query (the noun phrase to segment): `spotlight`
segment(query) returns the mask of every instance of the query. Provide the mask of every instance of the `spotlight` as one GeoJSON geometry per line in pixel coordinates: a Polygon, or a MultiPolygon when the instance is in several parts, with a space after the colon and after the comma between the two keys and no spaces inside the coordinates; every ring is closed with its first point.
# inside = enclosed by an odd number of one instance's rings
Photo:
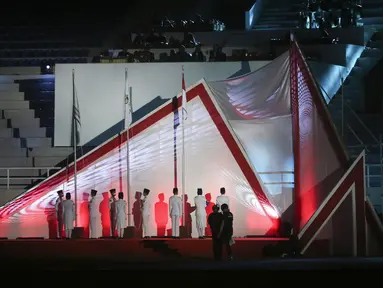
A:
{"type": "Polygon", "coordinates": [[[53,65],[49,64],[43,64],[41,67],[41,74],[53,74],[53,65]]]}

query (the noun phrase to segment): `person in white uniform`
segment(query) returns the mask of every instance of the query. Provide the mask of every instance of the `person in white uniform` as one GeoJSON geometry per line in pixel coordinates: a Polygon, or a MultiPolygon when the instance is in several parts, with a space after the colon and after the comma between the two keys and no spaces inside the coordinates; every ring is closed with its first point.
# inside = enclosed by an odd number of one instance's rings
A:
{"type": "Polygon", "coordinates": [[[96,200],[95,198],[97,194],[97,190],[92,189],[91,192],[91,199],[88,204],[90,221],[90,238],[94,239],[96,238],[97,216],[98,210],[96,204],[96,200]]]}
{"type": "Polygon", "coordinates": [[[196,217],[196,223],[198,235],[199,239],[204,239],[204,233],[206,226],[206,210],[207,202],[205,196],[201,195],[203,194],[202,188],[198,188],[197,191],[197,195],[194,199],[196,211],[195,213],[196,217]]]}
{"type": "Polygon", "coordinates": [[[67,239],[71,239],[73,227],[73,223],[75,219],[75,207],[74,203],[71,199],[71,195],[70,193],[66,193],[66,200],[63,201],[63,213],[64,225],[66,237],[67,239]]]}
{"type": "Polygon", "coordinates": [[[150,191],[150,190],[146,188],[143,190],[143,194],[141,198],[141,203],[142,219],[143,237],[145,238],[149,238],[149,226],[151,210],[151,206],[150,199],[148,198],[150,191]]]}
{"type": "Polygon", "coordinates": [[[126,220],[127,216],[126,209],[126,202],[123,198],[123,192],[119,192],[118,195],[118,199],[115,204],[116,206],[116,224],[119,238],[123,238],[124,234],[124,230],[126,227],[126,220]]]}
{"type": "Polygon", "coordinates": [[[111,237],[113,237],[115,236],[116,224],[116,211],[115,202],[117,201],[116,196],[116,189],[110,189],[111,197],[109,200],[109,205],[110,219],[111,237]]]}
{"type": "Polygon", "coordinates": [[[56,200],[55,206],[57,222],[58,226],[57,234],[57,238],[61,239],[62,238],[63,224],[63,207],[64,195],[63,190],[59,190],[58,192],[57,190],[58,197],[56,200]]]}
{"type": "Polygon", "coordinates": [[[169,214],[171,219],[172,227],[172,237],[175,239],[179,238],[180,229],[180,218],[182,214],[182,203],[181,199],[178,195],[178,188],[173,188],[173,194],[174,195],[169,198],[169,214]]]}
{"type": "Polygon", "coordinates": [[[223,204],[227,204],[229,208],[230,207],[229,202],[229,197],[226,195],[225,194],[226,192],[224,187],[220,188],[220,195],[216,199],[216,204],[219,208],[219,212],[222,213],[222,211],[221,207],[223,204]]]}

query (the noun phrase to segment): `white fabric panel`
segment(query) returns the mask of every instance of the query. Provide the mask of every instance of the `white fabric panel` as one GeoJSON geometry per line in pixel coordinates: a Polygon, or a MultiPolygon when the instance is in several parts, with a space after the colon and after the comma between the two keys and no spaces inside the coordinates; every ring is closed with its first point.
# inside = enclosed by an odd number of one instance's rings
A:
{"type": "MultiPolygon", "coordinates": [[[[188,122],[185,133],[186,137],[186,191],[189,203],[194,206],[193,199],[196,194],[197,188],[203,188],[205,194],[210,193],[213,202],[219,194],[220,187],[225,187],[230,200],[231,209],[234,215],[234,232],[236,236],[255,235],[262,235],[271,228],[272,224],[269,218],[265,216],[256,197],[238,165],[202,103],[198,97],[188,103],[188,122]]],[[[173,131],[173,113],[145,130],[130,140],[131,194],[131,204],[133,208],[135,191],[141,191],[146,187],[151,190],[149,198],[151,202],[152,211],[150,219],[150,234],[155,236],[157,232],[155,223],[154,212],[155,203],[158,202],[158,195],[164,193],[166,203],[172,194],[174,182],[173,131]]],[[[111,188],[126,191],[126,145],[120,150],[116,149],[78,174],[78,192],[80,205],[83,198],[83,193],[89,193],[90,189],[96,189],[100,192],[97,196],[97,206],[102,205],[104,193],[107,200],[109,195],[107,191],[111,188]]],[[[2,230],[11,238],[21,236],[48,236],[48,226],[46,222],[45,209],[53,207],[57,189],[73,192],[73,178],[67,183],[58,187],[52,187],[52,191],[43,197],[1,223],[13,222],[2,230]],[[18,223],[25,224],[26,229],[17,229],[18,223]]],[[[177,130],[178,184],[181,189],[181,168],[182,164],[181,149],[181,126],[177,130]]],[[[197,237],[194,211],[191,215],[192,223],[192,236],[197,237]]],[[[103,215],[99,215],[97,236],[101,236],[102,229],[101,224],[103,215]]],[[[169,218],[167,229],[171,229],[171,222],[169,218]]]]}
{"type": "Polygon", "coordinates": [[[288,51],[272,62],[256,71],[241,77],[226,80],[211,82],[207,82],[219,105],[224,113],[226,118],[230,120],[260,119],[291,114],[290,101],[289,57],[288,51]]]}
{"type": "Polygon", "coordinates": [[[292,203],[293,184],[294,178],[293,174],[294,168],[292,140],[292,129],[291,116],[283,116],[269,119],[255,120],[244,120],[246,121],[235,120],[230,122],[233,128],[241,142],[250,160],[263,182],[270,200],[278,209],[280,212],[284,212],[292,203]]]}
{"type": "Polygon", "coordinates": [[[286,52],[275,60],[267,65],[256,71],[242,77],[221,81],[209,82],[208,85],[225,118],[229,120],[230,125],[241,143],[254,170],[265,187],[265,192],[272,204],[282,213],[292,204],[293,176],[294,167],[292,149],[292,129],[290,99],[290,92],[289,53],[286,52]]]}

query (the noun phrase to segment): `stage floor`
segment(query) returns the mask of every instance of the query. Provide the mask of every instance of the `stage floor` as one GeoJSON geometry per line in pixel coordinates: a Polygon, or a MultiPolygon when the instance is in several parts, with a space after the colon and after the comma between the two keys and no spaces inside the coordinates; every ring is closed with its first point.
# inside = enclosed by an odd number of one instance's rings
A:
{"type": "MultiPolygon", "coordinates": [[[[102,263],[103,261],[112,262],[126,262],[138,263],[186,261],[186,262],[203,261],[209,261],[213,259],[212,250],[212,240],[208,238],[202,240],[196,239],[179,239],[175,240],[167,238],[135,239],[112,239],[49,240],[37,239],[0,240],[0,255],[1,259],[29,261],[42,260],[46,262],[52,261],[57,262],[57,258],[63,261],[93,261],[102,263]]],[[[265,249],[279,245],[286,242],[288,238],[235,238],[236,243],[232,246],[233,254],[236,260],[241,261],[263,259],[265,249]]],[[[315,248],[309,256],[316,256],[327,257],[329,251],[327,242],[321,242],[313,246],[315,248]]]]}
{"type": "MultiPolygon", "coordinates": [[[[304,271],[311,270],[383,270],[383,258],[311,258],[309,254],[297,259],[266,258],[262,256],[264,248],[268,245],[276,245],[288,239],[282,238],[238,238],[233,246],[234,260],[218,262],[212,260],[212,244],[211,239],[183,239],[175,240],[164,238],[153,238],[148,240],[134,239],[100,239],[92,240],[88,239],[74,240],[38,240],[34,239],[0,240],[0,255],[2,263],[6,263],[5,270],[21,269],[58,272],[69,271],[102,271],[133,270],[247,270],[255,271],[298,270],[304,271]]],[[[314,251],[320,256],[325,257],[326,242],[319,242],[314,247],[314,251]]]]}

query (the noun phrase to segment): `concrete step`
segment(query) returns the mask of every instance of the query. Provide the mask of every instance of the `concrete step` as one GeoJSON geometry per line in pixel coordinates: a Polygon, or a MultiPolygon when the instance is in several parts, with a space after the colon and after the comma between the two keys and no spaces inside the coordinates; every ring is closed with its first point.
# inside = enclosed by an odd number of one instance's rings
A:
{"type": "Polygon", "coordinates": [[[378,58],[366,57],[361,57],[363,58],[358,58],[357,62],[356,60],[356,65],[360,67],[363,67],[366,71],[370,71],[377,63],[379,60],[378,58]]]}
{"type": "Polygon", "coordinates": [[[358,66],[354,66],[350,72],[349,76],[352,76],[358,78],[362,78],[365,74],[366,76],[367,70],[366,72],[364,68],[358,66]]]}
{"type": "MultiPolygon", "coordinates": [[[[12,178],[9,181],[9,187],[12,189],[26,189],[24,188],[30,185],[37,180],[22,179],[12,178]]],[[[3,189],[8,187],[8,183],[7,179],[1,178],[0,181],[0,189],[3,188],[3,189]]]]}
{"type": "Polygon", "coordinates": [[[368,12],[370,9],[378,10],[383,9],[383,3],[380,1],[363,0],[363,14],[366,8],[368,12]]]}
{"type": "Polygon", "coordinates": [[[29,109],[29,101],[16,101],[4,100],[6,101],[0,100],[0,105],[1,109],[6,110],[18,110],[29,109]]]}
{"type": "Polygon", "coordinates": [[[5,148],[0,149],[0,158],[5,157],[26,157],[27,153],[27,149],[25,148],[9,148],[3,147],[5,148]]]}
{"type": "Polygon", "coordinates": [[[262,13],[261,18],[264,17],[271,17],[286,16],[293,16],[298,17],[299,13],[298,13],[294,11],[290,11],[290,9],[288,8],[283,11],[279,10],[267,9],[262,13]]]}
{"type": "Polygon", "coordinates": [[[19,110],[21,109],[3,109],[3,107],[1,107],[4,111],[4,115],[6,119],[31,119],[35,118],[35,112],[33,109],[29,109],[29,107],[25,109],[19,110]]]}
{"type": "Polygon", "coordinates": [[[377,15],[373,17],[363,18],[359,20],[358,19],[358,23],[363,23],[363,25],[374,25],[383,24],[383,16],[379,16],[377,15]]]}
{"type": "Polygon", "coordinates": [[[21,139],[19,138],[2,138],[4,139],[0,139],[0,149],[17,148],[21,148],[21,139]]]}
{"type": "Polygon", "coordinates": [[[13,136],[13,129],[9,128],[1,128],[0,131],[0,138],[12,138],[13,136]]]}
{"type": "Polygon", "coordinates": [[[42,138],[46,137],[46,128],[42,127],[38,127],[34,128],[30,127],[21,127],[23,128],[19,128],[19,133],[21,138],[30,138],[28,137],[37,138],[42,138]]]}
{"type": "Polygon", "coordinates": [[[73,148],[71,147],[48,147],[44,148],[38,147],[37,148],[33,148],[29,153],[30,156],[37,157],[50,157],[48,156],[57,157],[66,157],[72,154],[73,152],[73,148]]]}
{"type": "Polygon", "coordinates": [[[377,8],[363,8],[363,18],[359,20],[362,20],[367,18],[371,18],[382,17],[383,15],[383,8],[379,7],[377,8]]]}
{"type": "Polygon", "coordinates": [[[0,167],[6,168],[9,167],[32,167],[33,163],[33,159],[32,158],[22,157],[4,157],[0,159],[0,167]]]}
{"type": "Polygon", "coordinates": [[[361,57],[369,57],[376,58],[380,59],[383,55],[383,50],[379,48],[376,48],[366,47],[364,51],[362,52],[361,57]]]}
{"type": "Polygon", "coordinates": [[[295,27],[299,24],[297,20],[286,20],[280,19],[282,20],[266,19],[260,19],[259,24],[260,25],[271,25],[284,26],[288,26],[295,27]]]}
{"type": "Polygon", "coordinates": [[[51,138],[33,137],[34,138],[30,137],[32,138],[26,138],[26,142],[27,148],[45,147],[52,147],[52,140],[51,138]]]}
{"type": "Polygon", "coordinates": [[[383,48],[383,40],[377,40],[375,41],[369,41],[367,45],[368,47],[375,48],[383,48]]]}
{"type": "Polygon", "coordinates": [[[28,115],[24,118],[16,117],[11,119],[11,127],[14,128],[29,128],[27,129],[34,128],[39,128],[40,126],[40,119],[38,118],[28,118],[26,117],[31,115],[28,115]]]}
{"type": "Polygon", "coordinates": [[[24,99],[24,93],[15,91],[0,91],[0,101],[23,101],[24,99]]]}
{"type": "Polygon", "coordinates": [[[5,167],[5,168],[0,168],[0,177],[6,177],[8,172],[10,177],[28,178],[29,177],[39,177],[40,175],[44,175],[46,172],[46,170],[42,169],[35,169],[34,168],[34,167],[17,167],[20,168],[33,168],[34,169],[29,169],[4,169],[7,168],[11,168],[9,167],[5,167]]]}
{"type": "Polygon", "coordinates": [[[34,162],[35,166],[38,167],[54,167],[59,163],[65,159],[64,157],[35,157],[34,162]]]}
{"type": "Polygon", "coordinates": [[[0,91],[1,91],[18,92],[19,90],[19,84],[15,83],[0,83],[0,91]]]}
{"type": "Polygon", "coordinates": [[[6,189],[2,188],[1,190],[0,188],[0,207],[13,199],[17,197],[26,191],[25,189],[6,189]]]}
{"type": "Polygon", "coordinates": [[[9,127],[8,126],[8,121],[5,119],[0,119],[0,129],[5,128],[9,127]]]}

